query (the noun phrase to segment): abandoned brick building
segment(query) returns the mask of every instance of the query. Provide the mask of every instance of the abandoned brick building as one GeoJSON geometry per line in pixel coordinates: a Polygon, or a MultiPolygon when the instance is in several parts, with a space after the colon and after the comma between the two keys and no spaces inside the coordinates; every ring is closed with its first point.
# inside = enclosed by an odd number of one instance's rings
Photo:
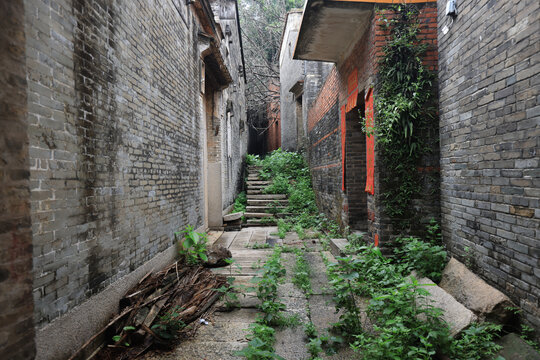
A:
{"type": "MultiPolygon", "coordinates": [[[[522,308],[529,323],[540,329],[540,225],[539,160],[540,110],[539,5],[537,1],[503,2],[480,0],[459,0],[457,14],[446,15],[446,0],[414,1],[419,9],[419,39],[428,46],[423,63],[438,75],[438,117],[424,134],[431,149],[430,156],[423,157],[417,169],[422,185],[420,193],[413,201],[414,213],[408,233],[422,229],[431,217],[441,221],[444,241],[452,255],[469,262],[478,274],[509,296],[522,308]]],[[[386,175],[375,140],[363,133],[360,117],[377,122],[377,114],[372,115],[377,92],[378,68],[386,35],[380,24],[384,13],[375,10],[393,2],[357,0],[324,2],[308,0],[301,15],[297,10],[289,13],[281,46],[281,123],[283,147],[292,150],[305,148],[319,208],[345,228],[366,231],[365,238],[384,248],[396,233],[393,218],[386,214],[381,202],[382,186],[381,177],[386,175]]]]}
{"type": "Polygon", "coordinates": [[[146,272],[169,263],[175,256],[174,233],[188,225],[202,229],[221,225],[222,213],[232,204],[241,184],[241,167],[247,147],[245,76],[237,4],[235,0],[155,1],[67,1],[16,0],[0,2],[1,31],[0,44],[2,52],[1,149],[0,296],[3,311],[0,327],[0,359],[58,359],[67,357],[98,330],[116,310],[120,296],[146,272]]]}

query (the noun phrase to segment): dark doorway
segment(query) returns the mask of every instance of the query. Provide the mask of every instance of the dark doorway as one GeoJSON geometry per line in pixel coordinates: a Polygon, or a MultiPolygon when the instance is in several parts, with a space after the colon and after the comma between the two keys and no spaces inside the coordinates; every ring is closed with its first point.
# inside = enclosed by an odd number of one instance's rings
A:
{"type": "Polygon", "coordinates": [[[345,163],[345,186],[348,203],[348,217],[351,230],[367,230],[367,195],[365,191],[366,175],[366,137],[362,130],[361,120],[365,115],[365,110],[364,91],[358,95],[357,106],[350,110],[346,115],[346,127],[345,152],[346,156],[345,163]]]}

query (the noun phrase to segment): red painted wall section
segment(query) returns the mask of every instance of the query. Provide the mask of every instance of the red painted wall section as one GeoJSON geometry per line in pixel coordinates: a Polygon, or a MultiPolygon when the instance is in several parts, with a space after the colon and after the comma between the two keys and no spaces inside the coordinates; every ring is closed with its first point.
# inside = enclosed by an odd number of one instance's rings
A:
{"type": "Polygon", "coordinates": [[[366,179],[366,184],[365,191],[372,195],[374,194],[375,151],[375,139],[374,134],[368,133],[373,130],[374,123],[373,112],[373,92],[371,88],[370,88],[367,93],[365,101],[366,107],[365,115],[366,117],[366,128],[367,132],[366,137],[366,170],[367,174],[366,179]]]}
{"type": "Polygon", "coordinates": [[[345,191],[345,171],[346,167],[345,166],[346,158],[345,154],[346,148],[346,110],[345,106],[342,106],[341,109],[340,113],[341,123],[341,144],[342,166],[342,190],[345,191]]]}

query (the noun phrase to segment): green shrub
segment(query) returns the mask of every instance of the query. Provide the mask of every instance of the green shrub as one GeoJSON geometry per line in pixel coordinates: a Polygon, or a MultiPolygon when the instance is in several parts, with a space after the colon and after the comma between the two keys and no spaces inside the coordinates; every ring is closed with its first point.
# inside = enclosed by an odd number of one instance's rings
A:
{"type": "Polygon", "coordinates": [[[494,339],[499,336],[502,326],[488,323],[484,323],[482,324],[475,324],[464,330],[459,339],[453,341],[450,347],[450,355],[453,360],[479,360],[486,359],[498,352],[502,347],[494,342],[494,339]]]}
{"type": "Polygon", "coordinates": [[[440,282],[442,272],[446,264],[447,253],[442,246],[433,245],[413,237],[409,237],[405,238],[399,238],[395,240],[400,246],[394,250],[394,252],[399,260],[400,266],[405,275],[409,273],[413,270],[417,270],[422,276],[426,276],[435,282],[440,282]]]}
{"type": "Polygon", "coordinates": [[[259,155],[246,154],[246,164],[249,165],[259,166],[263,163],[262,162],[260,158],[259,155]]]}
{"type": "Polygon", "coordinates": [[[200,262],[206,262],[208,259],[206,254],[206,250],[207,236],[205,233],[199,233],[194,231],[191,225],[189,225],[181,232],[177,232],[174,234],[177,241],[179,241],[180,237],[184,234],[184,239],[181,243],[181,247],[180,254],[185,260],[187,264],[192,265],[196,264],[200,262]]]}
{"type": "Polygon", "coordinates": [[[264,188],[264,193],[269,194],[289,194],[289,190],[290,186],[289,181],[284,175],[278,173],[278,174],[273,177],[272,182],[272,183],[264,188]]]}
{"type": "Polygon", "coordinates": [[[247,197],[245,192],[240,192],[237,196],[235,200],[233,208],[233,212],[244,212],[246,211],[247,203],[247,197]]]}

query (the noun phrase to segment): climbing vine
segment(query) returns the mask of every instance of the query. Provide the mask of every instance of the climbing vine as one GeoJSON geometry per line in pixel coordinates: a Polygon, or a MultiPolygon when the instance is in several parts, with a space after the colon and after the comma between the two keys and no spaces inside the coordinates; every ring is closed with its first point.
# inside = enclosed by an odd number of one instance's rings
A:
{"type": "Polygon", "coordinates": [[[382,201],[389,216],[401,218],[407,217],[412,198],[421,190],[417,168],[419,161],[429,150],[422,136],[422,131],[435,116],[435,110],[432,105],[434,74],[426,68],[421,59],[427,48],[427,44],[421,44],[418,38],[419,31],[418,8],[413,5],[399,5],[392,8],[390,12],[382,13],[381,27],[389,34],[387,42],[383,49],[384,54],[379,64],[379,75],[375,100],[375,108],[377,119],[374,130],[376,134],[378,146],[385,175],[382,176],[382,201]]]}

